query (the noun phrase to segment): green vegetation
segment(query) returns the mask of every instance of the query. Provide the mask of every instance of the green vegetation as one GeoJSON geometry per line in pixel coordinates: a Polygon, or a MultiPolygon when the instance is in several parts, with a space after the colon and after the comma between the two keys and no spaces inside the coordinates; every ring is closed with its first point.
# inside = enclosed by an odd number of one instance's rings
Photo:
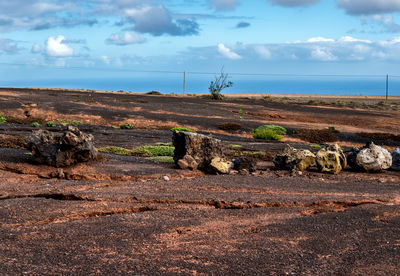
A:
{"type": "Polygon", "coordinates": [[[243,120],[243,106],[240,106],[239,113],[239,120],[243,120]]]}
{"type": "Polygon", "coordinates": [[[6,123],[7,121],[7,120],[1,113],[0,115],[0,123],[6,123]]]}
{"type": "Polygon", "coordinates": [[[183,131],[195,133],[196,132],[188,128],[179,127],[176,127],[169,129],[173,132],[183,131]]]}
{"type": "Polygon", "coordinates": [[[336,127],[334,126],[329,126],[328,129],[332,131],[335,131],[336,129],[336,127]]]}
{"type": "Polygon", "coordinates": [[[233,86],[233,82],[229,81],[227,81],[228,77],[228,74],[224,73],[222,67],[220,74],[215,76],[215,80],[210,82],[209,91],[211,94],[211,99],[218,100],[222,100],[223,98],[223,96],[221,92],[224,89],[233,86]]]}
{"type": "Polygon", "coordinates": [[[30,125],[33,127],[40,127],[40,124],[38,122],[34,122],[30,125]]]}
{"type": "Polygon", "coordinates": [[[171,146],[141,146],[141,147],[134,149],[137,150],[142,151],[146,151],[150,152],[153,156],[173,156],[174,154],[174,150],[175,148],[171,146]]]}
{"type": "Polygon", "coordinates": [[[57,122],[63,125],[72,125],[77,126],[81,124],[82,124],[82,122],[75,120],[72,121],[66,120],[59,119],[61,120],[57,120],[57,122]]]}
{"type": "Polygon", "coordinates": [[[280,141],[281,140],[283,135],[286,135],[287,130],[284,128],[280,126],[276,125],[263,125],[265,126],[261,126],[254,130],[252,130],[252,133],[253,137],[257,139],[272,140],[280,141]]]}
{"type": "Polygon", "coordinates": [[[113,146],[110,146],[106,147],[98,148],[99,152],[119,155],[130,156],[152,157],[159,156],[168,156],[170,157],[174,155],[174,147],[168,146],[143,146],[132,149],[132,150],[120,147],[113,146]]]}
{"type": "Polygon", "coordinates": [[[323,148],[319,145],[314,144],[310,145],[311,148],[315,148],[318,149],[323,148]]]}
{"type": "Polygon", "coordinates": [[[157,156],[153,157],[150,157],[146,158],[146,159],[155,163],[174,163],[173,157],[171,156],[157,156]]]}
{"type": "Polygon", "coordinates": [[[120,125],[120,129],[132,129],[135,127],[131,124],[127,123],[120,125]]]}
{"type": "Polygon", "coordinates": [[[99,153],[100,152],[107,153],[119,155],[123,155],[127,156],[132,155],[132,150],[126,149],[121,147],[109,146],[110,147],[106,147],[98,148],[99,153]]]}
{"type": "Polygon", "coordinates": [[[45,125],[47,127],[54,127],[57,125],[53,122],[49,121],[50,122],[46,122],[45,125]]]}
{"type": "Polygon", "coordinates": [[[238,149],[243,147],[240,145],[232,144],[228,146],[232,148],[234,149],[238,149]]]}

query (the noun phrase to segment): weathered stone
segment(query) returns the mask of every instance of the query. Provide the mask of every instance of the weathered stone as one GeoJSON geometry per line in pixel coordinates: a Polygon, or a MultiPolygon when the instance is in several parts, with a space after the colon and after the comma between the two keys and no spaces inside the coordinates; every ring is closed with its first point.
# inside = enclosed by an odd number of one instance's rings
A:
{"type": "Polygon", "coordinates": [[[185,155],[182,159],[178,160],[177,165],[180,168],[186,170],[186,169],[195,170],[198,168],[198,164],[197,163],[192,156],[188,155],[185,155]]]}
{"type": "Polygon", "coordinates": [[[240,171],[241,170],[245,169],[249,172],[253,172],[256,171],[256,159],[250,157],[242,156],[244,157],[240,157],[234,160],[234,170],[240,171]]]}
{"type": "Polygon", "coordinates": [[[397,148],[393,151],[392,156],[392,167],[391,167],[393,170],[400,171],[400,148],[397,148]]]}
{"type": "Polygon", "coordinates": [[[359,154],[360,150],[359,148],[352,148],[350,152],[347,155],[347,162],[349,166],[353,169],[358,171],[363,169],[357,164],[357,155],[359,154]]]}
{"type": "Polygon", "coordinates": [[[212,159],[208,169],[210,173],[229,174],[233,166],[233,163],[222,158],[218,157],[212,159]]]}
{"type": "Polygon", "coordinates": [[[341,172],[341,170],[345,168],[347,165],[346,157],[342,150],[340,146],[336,145],[332,145],[322,149],[317,152],[316,157],[316,161],[318,169],[322,172],[337,174],[341,172]]]}
{"type": "Polygon", "coordinates": [[[221,141],[211,137],[200,134],[181,131],[179,132],[173,132],[173,144],[175,148],[174,155],[174,161],[176,165],[181,168],[190,168],[195,169],[197,168],[204,171],[209,171],[209,167],[213,159],[218,157],[222,159],[224,158],[221,141]]]}
{"type": "Polygon", "coordinates": [[[279,169],[292,170],[304,171],[310,167],[315,166],[316,157],[313,153],[308,150],[300,150],[287,146],[283,152],[276,155],[273,161],[275,165],[275,167],[279,169]]]}
{"type": "Polygon", "coordinates": [[[93,143],[93,136],[90,134],[85,134],[75,127],[69,126],[62,134],[55,134],[46,130],[38,130],[33,132],[30,136],[26,137],[25,141],[29,149],[31,150],[36,162],[57,167],[62,167],[72,165],[81,162],[85,162],[96,159],[98,152],[93,143]]]}
{"type": "Polygon", "coordinates": [[[392,156],[389,151],[381,147],[376,145],[373,143],[369,143],[357,153],[356,149],[352,151],[349,155],[348,159],[351,166],[355,169],[360,170],[360,169],[369,172],[379,172],[383,170],[389,169],[392,165],[392,156]],[[355,162],[353,161],[355,156],[355,162]]]}

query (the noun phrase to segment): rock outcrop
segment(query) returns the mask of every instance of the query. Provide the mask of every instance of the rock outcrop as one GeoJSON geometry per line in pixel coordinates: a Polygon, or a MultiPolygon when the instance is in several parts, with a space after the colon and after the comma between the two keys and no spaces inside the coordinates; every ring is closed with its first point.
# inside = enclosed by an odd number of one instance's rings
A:
{"type": "Polygon", "coordinates": [[[224,158],[221,141],[211,137],[200,134],[182,131],[173,132],[173,144],[175,148],[174,153],[174,161],[176,166],[182,169],[198,169],[210,173],[215,173],[228,174],[233,164],[224,158]]]}
{"type": "Polygon", "coordinates": [[[289,170],[305,171],[310,167],[315,166],[316,161],[316,157],[313,153],[308,150],[300,150],[287,146],[283,152],[276,155],[273,161],[276,168],[280,169],[289,170]]]}
{"type": "Polygon", "coordinates": [[[363,148],[359,150],[354,148],[349,154],[347,159],[349,164],[353,169],[366,171],[367,172],[379,172],[383,170],[389,169],[392,165],[392,156],[390,152],[380,146],[378,146],[373,143],[369,143],[363,148]]]}
{"type": "Polygon", "coordinates": [[[400,171],[400,148],[397,148],[393,151],[392,156],[392,164],[391,169],[398,171],[400,171]]]}
{"type": "Polygon", "coordinates": [[[31,150],[36,162],[43,164],[47,164],[56,167],[63,167],[72,165],[76,163],[85,162],[96,159],[98,152],[93,143],[94,137],[90,134],[85,134],[75,127],[69,125],[66,130],[61,134],[57,134],[44,130],[33,131],[32,134],[25,139],[28,149],[31,150]]]}
{"type": "Polygon", "coordinates": [[[319,171],[326,173],[338,174],[347,166],[347,162],[346,157],[341,148],[341,147],[336,144],[336,145],[329,146],[322,149],[317,152],[316,157],[316,161],[319,171]]]}

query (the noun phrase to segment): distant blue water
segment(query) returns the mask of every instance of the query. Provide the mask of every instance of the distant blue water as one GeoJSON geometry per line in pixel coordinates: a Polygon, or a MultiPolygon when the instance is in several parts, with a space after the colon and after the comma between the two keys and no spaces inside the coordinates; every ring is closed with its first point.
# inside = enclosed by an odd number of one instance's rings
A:
{"type": "MultiPolygon", "coordinates": [[[[232,87],[223,91],[223,93],[230,94],[320,94],[345,95],[385,95],[386,91],[386,81],[385,77],[354,78],[339,77],[280,77],[258,76],[234,76],[229,79],[234,83],[232,87]]],[[[84,78],[80,76],[73,78],[37,78],[18,80],[0,80],[0,87],[29,87],[89,89],[119,91],[120,90],[136,92],[146,92],[154,90],[164,93],[174,93],[181,94],[183,91],[183,80],[182,75],[151,74],[151,76],[143,74],[134,74],[128,77],[125,73],[124,76],[111,76],[97,77],[92,75],[84,78]]],[[[186,84],[186,93],[208,93],[208,87],[213,77],[212,75],[187,75],[186,84]]],[[[400,96],[400,78],[392,77],[389,83],[389,95],[396,96],[400,96]]]]}

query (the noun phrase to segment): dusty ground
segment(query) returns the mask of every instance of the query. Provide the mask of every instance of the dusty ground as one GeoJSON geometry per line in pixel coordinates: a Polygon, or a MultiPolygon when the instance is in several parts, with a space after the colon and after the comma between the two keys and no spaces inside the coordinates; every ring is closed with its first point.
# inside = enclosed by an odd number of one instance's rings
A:
{"type": "Polygon", "coordinates": [[[258,163],[259,170],[253,175],[206,176],[201,173],[176,170],[172,164],[156,164],[142,157],[107,155],[101,160],[64,169],[62,180],[54,167],[33,164],[22,143],[23,137],[32,132],[31,121],[79,120],[84,123],[79,129],[94,134],[97,146],[120,146],[128,148],[170,141],[172,126],[185,126],[222,139],[226,145],[235,144],[242,145],[244,150],[274,153],[284,148],[286,141],[297,147],[310,148],[310,142],[289,134],[283,143],[253,140],[250,129],[266,123],[279,124],[293,130],[300,128],[319,129],[335,126],[340,144],[344,146],[361,145],[372,138],[389,149],[399,146],[400,124],[397,98],[391,98],[388,106],[378,102],[382,99],[351,99],[368,102],[369,107],[319,105],[291,99],[230,99],[220,102],[194,97],[155,96],[118,93],[97,93],[78,91],[15,89],[1,89],[0,94],[0,112],[15,122],[0,125],[0,274],[60,275],[113,274],[172,274],[311,275],[400,275],[400,173],[391,171],[371,175],[346,171],[339,175],[326,175],[311,171],[299,176],[286,172],[273,170],[269,155],[258,163]],[[231,132],[220,130],[217,126],[228,122],[240,123],[243,129],[231,132]],[[112,129],[122,123],[132,123],[137,127],[133,130],[112,129]],[[26,111],[29,103],[37,104],[26,117],[26,111]],[[239,120],[240,105],[243,109],[243,120],[239,120]],[[162,180],[167,175],[171,181],[162,180]]]}

